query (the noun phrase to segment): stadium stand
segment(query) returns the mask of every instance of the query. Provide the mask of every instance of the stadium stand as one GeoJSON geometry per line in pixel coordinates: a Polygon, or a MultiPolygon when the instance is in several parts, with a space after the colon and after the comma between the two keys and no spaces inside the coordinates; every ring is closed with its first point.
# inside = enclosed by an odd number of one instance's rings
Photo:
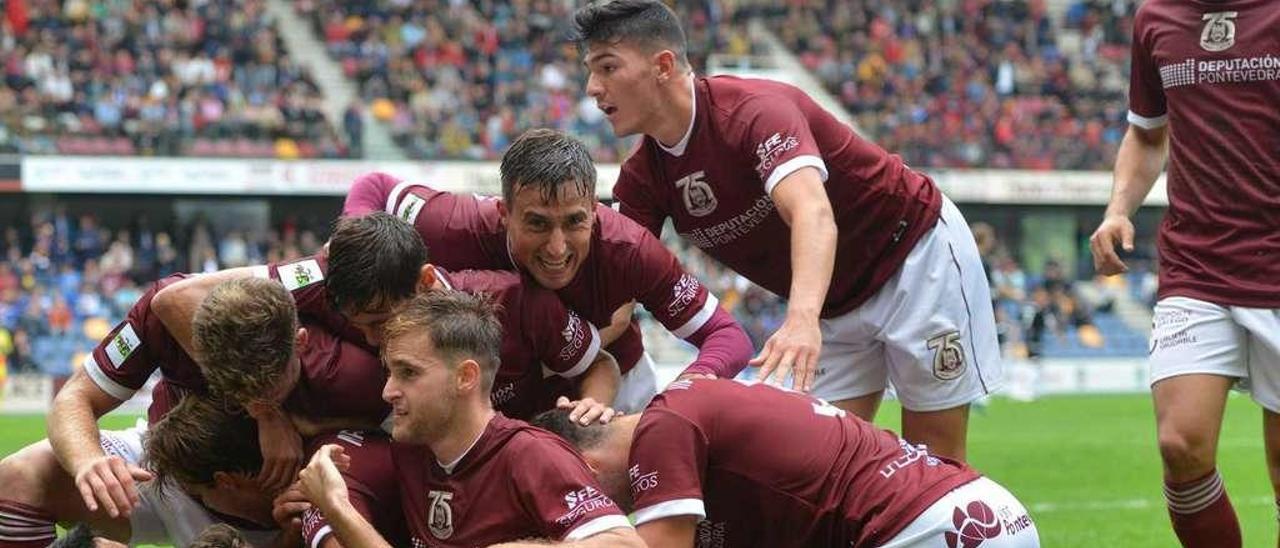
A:
{"type": "Polygon", "coordinates": [[[0,57],[3,61],[4,80],[0,90],[0,151],[42,154],[203,156],[208,157],[345,157],[347,146],[318,107],[321,92],[309,74],[292,62],[260,0],[158,3],[29,0],[7,4],[5,25],[0,28],[0,57]]]}

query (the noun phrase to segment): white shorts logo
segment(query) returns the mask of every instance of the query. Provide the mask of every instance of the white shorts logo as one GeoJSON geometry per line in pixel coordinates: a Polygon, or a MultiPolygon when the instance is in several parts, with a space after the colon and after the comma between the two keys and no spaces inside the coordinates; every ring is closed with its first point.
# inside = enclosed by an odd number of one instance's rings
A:
{"type": "Polygon", "coordinates": [[[1233,20],[1239,13],[1231,10],[1230,12],[1217,12],[1204,14],[1202,20],[1207,22],[1203,28],[1200,40],[1201,47],[1206,51],[1215,52],[1226,50],[1234,45],[1236,28],[1233,20]]]}
{"type": "Polygon", "coordinates": [[[136,349],[143,345],[130,323],[126,322],[123,327],[106,347],[105,350],[113,368],[118,369],[136,349]]]}
{"type": "Polygon", "coordinates": [[[933,359],[933,374],[938,380],[949,381],[958,378],[965,372],[964,348],[959,344],[960,338],[959,332],[953,331],[930,338],[927,342],[927,347],[934,352],[933,359]]]}
{"type": "Polygon", "coordinates": [[[428,517],[428,527],[432,535],[441,540],[449,538],[454,533],[452,510],[448,502],[453,498],[451,492],[432,490],[427,494],[431,501],[428,517]]]}

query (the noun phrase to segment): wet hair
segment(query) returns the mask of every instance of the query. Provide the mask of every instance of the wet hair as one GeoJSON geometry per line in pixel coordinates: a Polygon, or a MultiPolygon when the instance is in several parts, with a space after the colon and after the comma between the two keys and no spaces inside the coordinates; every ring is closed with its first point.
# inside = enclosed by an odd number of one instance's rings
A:
{"type": "Polygon", "coordinates": [[[563,186],[572,185],[580,194],[594,200],[596,187],[597,171],[587,148],[581,141],[560,131],[549,129],[532,129],[520,135],[503,155],[500,167],[503,197],[508,207],[513,206],[515,194],[523,187],[536,187],[545,201],[554,201],[563,186]]]}
{"type": "Polygon", "coordinates": [[[155,475],[155,484],[162,489],[174,487],[213,485],[215,472],[253,474],[260,472],[262,461],[256,422],[233,403],[198,395],[188,395],[161,419],[150,426],[144,437],[145,461],[155,475]]]}
{"type": "Polygon", "coordinates": [[[247,548],[251,546],[239,531],[226,524],[217,523],[207,527],[191,543],[187,548],[247,548]]]}
{"type": "Polygon", "coordinates": [[[413,225],[385,212],[373,212],[362,216],[341,218],[337,221],[329,244],[326,289],[331,304],[339,311],[350,314],[379,309],[396,304],[416,293],[421,267],[428,263],[428,250],[413,225]]]}
{"type": "Polygon", "coordinates": [[[574,12],[570,39],[578,45],[579,50],[585,50],[591,43],[627,43],[636,45],[649,52],[665,49],[672,51],[683,67],[689,67],[687,55],[687,39],[676,14],[665,4],[658,0],[604,0],[590,3],[574,12]]]}
{"type": "Polygon", "coordinates": [[[490,391],[499,366],[503,329],[496,315],[498,308],[487,295],[451,290],[436,290],[419,293],[401,305],[386,323],[383,332],[384,348],[388,346],[387,341],[413,333],[427,333],[434,350],[446,357],[450,367],[466,359],[474,360],[480,365],[482,376],[481,388],[486,394],[490,391]]]}
{"type": "Polygon", "coordinates": [[[540,413],[532,419],[531,424],[548,431],[564,439],[580,451],[586,451],[596,448],[604,441],[608,426],[594,422],[590,425],[586,426],[570,419],[571,410],[558,408],[540,413]]]}

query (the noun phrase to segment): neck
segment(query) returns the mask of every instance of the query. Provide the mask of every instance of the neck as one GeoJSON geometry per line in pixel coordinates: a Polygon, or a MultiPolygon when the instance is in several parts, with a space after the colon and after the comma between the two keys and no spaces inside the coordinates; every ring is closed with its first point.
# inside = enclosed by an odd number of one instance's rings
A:
{"type": "Polygon", "coordinates": [[[437,440],[427,443],[439,463],[447,464],[456,462],[476,441],[496,414],[491,406],[476,404],[461,407],[444,436],[437,440]]]}
{"type": "Polygon", "coordinates": [[[688,72],[677,78],[663,90],[662,102],[668,107],[659,110],[651,131],[646,132],[665,146],[670,147],[675,146],[684,136],[688,132],[694,107],[691,89],[694,84],[693,72],[688,72]]]}

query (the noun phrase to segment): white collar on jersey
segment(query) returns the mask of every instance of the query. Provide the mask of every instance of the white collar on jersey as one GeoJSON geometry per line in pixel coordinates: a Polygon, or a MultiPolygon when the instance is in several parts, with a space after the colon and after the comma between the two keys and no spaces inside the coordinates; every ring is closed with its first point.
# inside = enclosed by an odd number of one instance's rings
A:
{"type": "Polygon", "coordinates": [[[686,132],[680,141],[672,147],[668,147],[664,145],[659,141],[655,139],[659,147],[669,154],[678,157],[683,155],[691,138],[691,136],[696,119],[697,110],[696,97],[696,75],[692,74],[690,79],[691,111],[690,120],[686,132]]]}
{"type": "Polygon", "coordinates": [[[437,462],[442,468],[446,474],[451,474],[461,461],[475,446],[487,430],[488,422],[467,448],[455,459],[449,463],[442,463],[437,460],[437,462]]]}

